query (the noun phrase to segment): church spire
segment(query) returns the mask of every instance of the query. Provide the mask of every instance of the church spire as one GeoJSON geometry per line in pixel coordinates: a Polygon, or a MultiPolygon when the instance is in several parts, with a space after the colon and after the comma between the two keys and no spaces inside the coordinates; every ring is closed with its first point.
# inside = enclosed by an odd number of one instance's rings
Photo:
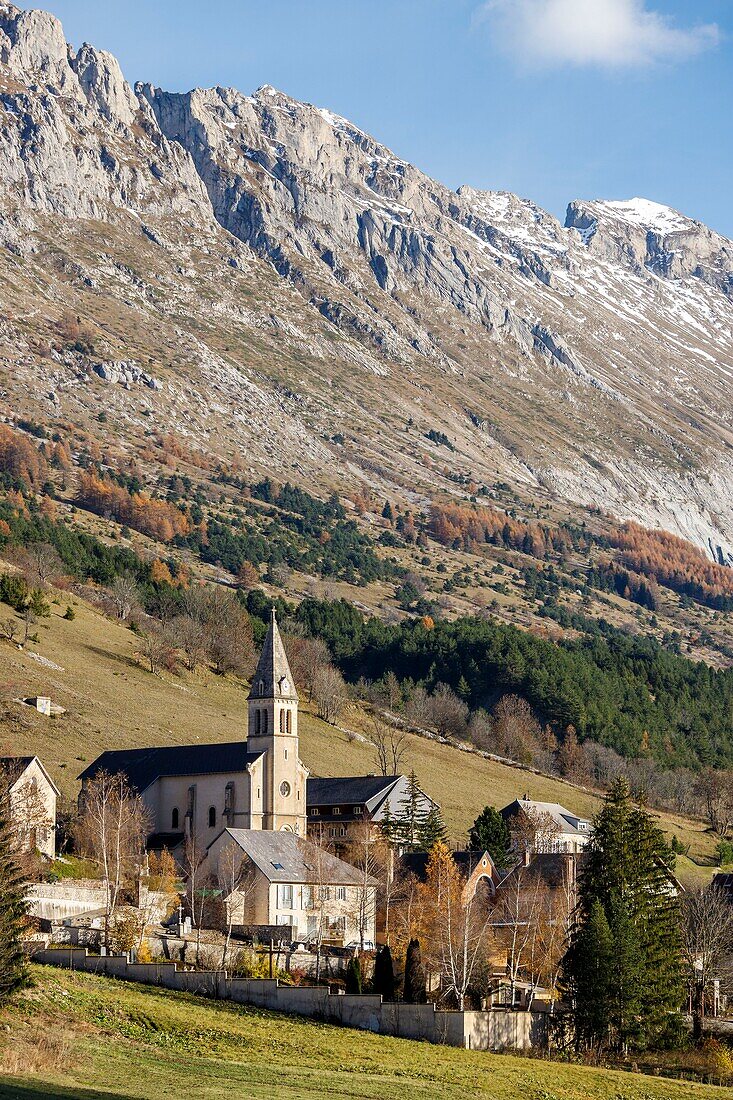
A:
{"type": "Polygon", "coordinates": [[[252,680],[249,699],[286,699],[297,701],[298,697],[277,622],[274,605],[271,612],[271,619],[256,671],[252,680]]]}

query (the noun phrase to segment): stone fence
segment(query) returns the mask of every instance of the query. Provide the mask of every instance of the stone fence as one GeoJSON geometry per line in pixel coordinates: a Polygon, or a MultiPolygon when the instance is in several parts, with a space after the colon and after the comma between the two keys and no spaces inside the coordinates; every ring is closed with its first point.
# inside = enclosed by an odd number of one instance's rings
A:
{"type": "Polygon", "coordinates": [[[168,989],[221,999],[279,1012],[299,1015],[371,1032],[463,1048],[498,1052],[508,1050],[524,1051],[546,1046],[549,1020],[546,1013],[496,1009],[488,1011],[439,1011],[431,1004],[420,1005],[383,1002],[381,996],[332,994],[326,987],[289,986],[274,980],[229,977],[225,970],[205,972],[179,969],[173,962],[131,963],[126,955],[96,956],[78,948],[33,948],[31,953],[35,962],[159,986],[168,989]]]}

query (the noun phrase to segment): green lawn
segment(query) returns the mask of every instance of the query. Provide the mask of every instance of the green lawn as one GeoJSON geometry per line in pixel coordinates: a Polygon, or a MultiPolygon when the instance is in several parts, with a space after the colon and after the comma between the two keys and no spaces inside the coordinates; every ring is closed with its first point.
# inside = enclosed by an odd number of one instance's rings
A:
{"type": "Polygon", "coordinates": [[[406,1100],[490,1098],[494,1100],[610,1100],[722,1100],[726,1090],[633,1074],[465,1051],[388,1038],[106,979],[36,967],[33,971],[36,984],[16,1005],[0,1013],[0,1100],[38,1100],[42,1097],[127,1098],[199,1097],[208,1100],[229,1100],[233,1097],[262,1100],[311,1100],[316,1097],[380,1100],[400,1096],[406,1100]]]}

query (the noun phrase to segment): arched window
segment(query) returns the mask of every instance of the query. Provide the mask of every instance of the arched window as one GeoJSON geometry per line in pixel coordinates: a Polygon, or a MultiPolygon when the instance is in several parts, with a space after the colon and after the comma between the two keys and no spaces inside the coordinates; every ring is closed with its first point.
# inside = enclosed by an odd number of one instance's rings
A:
{"type": "Polygon", "coordinates": [[[286,732],[286,712],[283,710],[280,711],[279,719],[280,733],[283,734],[286,732]]]}
{"type": "Polygon", "coordinates": [[[265,736],[268,732],[268,712],[265,708],[262,713],[263,720],[262,724],[263,728],[262,731],[265,736]]]}
{"type": "Polygon", "coordinates": [[[288,734],[292,733],[291,711],[289,708],[286,713],[286,730],[288,734]]]}
{"type": "Polygon", "coordinates": [[[179,829],[179,812],[178,808],[173,808],[171,815],[171,828],[175,830],[179,829]]]}
{"type": "Polygon", "coordinates": [[[258,736],[261,732],[261,712],[258,708],[255,713],[255,732],[258,736]]]}
{"type": "Polygon", "coordinates": [[[216,810],[214,806],[209,808],[208,815],[208,823],[210,828],[216,827],[216,810]]]}

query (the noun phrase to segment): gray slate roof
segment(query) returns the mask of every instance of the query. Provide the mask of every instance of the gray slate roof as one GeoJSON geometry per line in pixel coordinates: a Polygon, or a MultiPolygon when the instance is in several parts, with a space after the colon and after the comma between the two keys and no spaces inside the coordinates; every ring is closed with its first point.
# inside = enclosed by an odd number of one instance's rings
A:
{"type": "Polygon", "coordinates": [[[366,805],[370,810],[388,795],[401,776],[386,776],[367,775],[355,777],[308,777],[306,797],[308,807],[354,805],[366,805]]]}
{"type": "Polygon", "coordinates": [[[506,819],[521,813],[548,815],[558,827],[562,835],[567,836],[583,835],[587,836],[589,830],[579,828],[581,822],[587,826],[588,822],[580,816],[568,810],[560,804],[534,801],[525,797],[514,801],[500,811],[501,815],[506,819]]]}
{"type": "Polygon", "coordinates": [[[295,701],[298,697],[287,657],[277,623],[273,607],[270,623],[256,671],[252,679],[250,698],[284,698],[295,701]]]}
{"type": "Polygon", "coordinates": [[[281,831],[227,829],[212,843],[217,843],[222,835],[227,835],[241,848],[269,881],[273,883],[339,885],[362,885],[363,877],[356,868],[335,856],[318,849],[313,843],[291,832],[281,831]]]}
{"type": "Polygon", "coordinates": [[[188,776],[240,772],[260,757],[263,753],[248,751],[247,742],[233,742],[208,745],[172,746],[106,751],[78,776],[82,780],[89,779],[102,770],[111,775],[123,773],[131,786],[141,794],[160,776],[188,776]]]}

